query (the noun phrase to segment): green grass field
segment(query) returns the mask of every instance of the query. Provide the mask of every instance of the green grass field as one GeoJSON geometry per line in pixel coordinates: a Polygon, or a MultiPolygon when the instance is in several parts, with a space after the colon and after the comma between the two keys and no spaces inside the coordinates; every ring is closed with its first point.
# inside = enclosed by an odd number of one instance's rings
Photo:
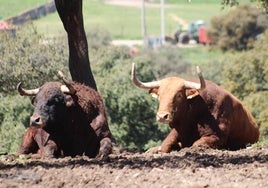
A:
{"type": "MultiPolygon", "coordinates": [[[[128,7],[108,5],[103,3],[105,1],[87,0],[83,0],[83,11],[85,30],[90,30],[96,28],[104,29],[110,32],[112,39],[141,39],[141,7],[128,7]]],[[[192,21],[201,19],[206,21],[209,24],[211,17],[224,13],[229,9],[228,7],[222,10],[221,1],[209,0],[194,0],[190,3],[186,0],[166,0],[165,17],[165,29],[166,35],[172,35],[176,30],[180,23],[180,20],[188,24],[192,21]]],[[[16,1],[0,0],[1,5],[0,8],[0,18],[6,18],[17,14],[30,8],[47,2],[49,0],[34,0],[16,1]]],[[[62,24],[56,12],[34,22],[39,32],[48,37],[51,37],[65,34],[62,24]]],[[[147,36],[160,36],[160,6],[156,6],[161,3],[155,1],[154,6],[146,5],[146,16],[147,36]]],[[[249,0],[244,1],[249,3],[249,0]]]]}
{"type": "MultiPolygon", "coordinates": [[[[88,0],[83,2],[83,11],[85,30],[89,30],[95,28],[102,28],[110,32],[113,39],[141,39],[141,7],[126,7],[109,5],[96,1],[88,0]]],[[[188,23],[195,20],[201,19],[208,22],[213,15],[221,14],[222,10],[219,3],[212,3],[208,4],[204,3],[185,3],[177,4],[167,5],[165,11],[165,25],[166,34],[173,34],[180,23],[175,19],[178,17],[188,23]]],[[[61,22],[58,17],[57,12],[46,17],[34,22],[39,30],[46,35],[62,34],[64,31],[61,22]]],[[[147,35],[160,35],[160,7],[146,7],[146,13],[147,35]]]]}
{"type": "Polygon", "coordinates": [[[18,0],[0,0],[0,20],[4,18],[7,18],[13,16],[31,8],[47,2],[49,1],[47,0],[22,0],[24,1],[18,0]]]}
{"type": "MultiPolygon", "coordinates": [[[[110,32],[113,39],[141,39],[141,7],[128,7],[108,5],[103,3],[102,1],[84,0],[83,3],[83,12],[85,28],[87,30],[95,28],[101,28],[110,32]]],[[[200,19],[204,20],[208,23],[212,16],[223,13],[220,2],[209,0],[204,1],[196,0],[189,4],[186,0],[180,0],[172,4],[166,4],[165,13],[165,28],[166,34],[173,34],[179,25],[178,18],[183,20],[184,22],[189,23],[192,21],[200,19]]],[[[54,13],[38,20],[34,22],[39,32],[44,34],[50,37],[65,34],[62,24],[57,13],[54,13]]],[[[1,4],[0,12],[2,13],[1,17],[6,18],[17,13],[46,2],[45,0],[27,0],[22,3],[4,0],[0,0],[1,4]],[[8,7],[13,7],[10,9],[6,7],[8,7]]],[[[146,16],[147,34],[150,36],[156,36],[160,35],[160,10],[159,3],[154,3],[154,6],[150,6],[146,5],[146,16]]]]}

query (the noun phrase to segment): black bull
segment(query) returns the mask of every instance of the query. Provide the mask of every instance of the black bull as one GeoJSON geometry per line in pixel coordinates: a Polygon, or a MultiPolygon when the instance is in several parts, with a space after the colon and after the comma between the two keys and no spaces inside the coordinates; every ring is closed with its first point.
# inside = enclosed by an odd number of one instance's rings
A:
{"type": "Polygon", "coordinates": [[[21,95],[34,96],[32,102],[35,107],[34,112],[30,119],[30,126],[24,135],[19,151],[19,154],[38,153],[43,157],[74,156],[79,155],[86,155],[90,157],[102,156],[106,156],[110,154],[112,150],[111,133],[109,129],[103,101],[98,92],[91,88],[79,83],[73,82],[68,82],[65,80],[65,84],[58,82],[48,82],[39,88],[31,90],[26,90],[21,87],[21,82],[18,86],[18,90],[21,95]]]}

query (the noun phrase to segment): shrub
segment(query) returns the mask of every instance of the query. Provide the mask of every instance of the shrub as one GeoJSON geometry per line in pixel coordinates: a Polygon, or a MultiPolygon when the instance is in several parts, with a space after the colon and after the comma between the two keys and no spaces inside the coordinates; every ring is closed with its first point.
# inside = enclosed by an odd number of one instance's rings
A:
{"type": "Polygon", "coordinates": [[[105,30],[98,28],[97,29],[91,30],[86,33],[87,37],[87,39],[89,47],[96,49],[100,48],[100,47],[109,45],[111,41],[110,33],[105,30]]]}
{"type": "Polygon", "coordinates": [[[17,96],[5,96],[5,97],[0,95],[0,153],[6,153],[15,152],[17,151],[21,141],[25,128],[29,123],[29,119],[30,115],[33,110],[32,105],[31,107],[29,98],[24,98],[20,96],[16,95],[17,96]]]}
{"type": "Polygon", "coordinates": [[[246,106],[250,108],[260,127],[262,137],[268,137],[268,115],[267,106],[268,74],[268,56],[267,52],[268,46],[268,31],[263,34],[263,36],[254,44],[254,48],[248,51],[239,54],[233,57],[230,61],[225,67],[224,74],[224,86],[239,98],[243,100],[246,106]]]}
{"type": "Polygon", "coordinates": [[[68,61],[68,56],[66,48],[59,48],[59,46],[65,45],[59,41],[47,41],[38,34],[33,26],[29,25],[29,26],[15,30],[15,37],[11,37],[7,32],[0,33],[0,41],[1,39],[0,48],[0,86],[1,84],[0,92],[6,93],[12,93],[16,90],[16,86],[20,81],[24,83],[25,87],[38,87],[47,81],[50,81],[57,78],[56,74],[58,70],[61,70],[68,73],[66,65],[68,61]]]}
{"type": "Polygon", "coordinates": [[[131,148],[145,149],[160,144],[167,134],[169,127],[165,125],[158,124],[155,120],[155,115],[157,106],[157,102],[152,99],[148,94],[146,90],[137,89],[132,82],[130,73],[132,61],[137,64],[137,70],[139,78],[144,81],[150,81],[158,79],[165,76],[171,72],[175,75],[181,74],[188,71],[190,64],[182,60],[180,52],[175,48],[167,48],[159,49],[156,51],[148,49],[143,50],[138,54],[133,57],[130,57],[129,52],[129,48],[123,47],[110,46],[101,48],[99,50],[92,52],[91,59],[95,77],[98,84],[98,88],[104,99],[109,119],[109,123],[112,133],[120,146],[131,148]]]}
{"type": "Polygon", "coordinates": [[[149,49],[145,49],[142,51],[137,55],[135,57],[132,61],[139,61],[144,62],[141,64],[145,64],[150,67],[147,71],[153,71],[155,75],[155,79],[159,79],[168,76],[185,76],[190,74],[191,72],[191,64],[183,59],[182,53],[181,52],[179,48],[173,47],[168,47],[170,46],[166,47],[159,48],[155,50],[149,49]]]}
{"type": "Polygon", "coordinates": [[[246,96],[268,89],[268,56],[267,52],[268,46],[267,44],[268,40],[268,32],[263,34],[262,38],[256,42],[253,49],[236,55],[231,59],[230,58],[230,63],[226,64],[224,72],[225,77],[224,84],[229,90],[237,96],[242,99],[246,96]]]}
{"type": "Polygon", "coordinates": [[[259,34],[263,33],[268,27],[268,15],[263,12],[259,9],[255,7],[246,4],[238,5],[235,9],[230,10],[227,14],[218,16],[212,18],[210,27],[208,30],[208,35],[212,40],[215,46],[225,51],[228,50],[241,50],[253,48],[252,47],[253,42],[258,38],[259,34]]]}
{"type": "Polygon", "coordinates": [[[266,91],[263,91],[252,94],[248,96],[243,100],[245,105],[248,106],[253,115],[256,119],[259,126],[260,127],[261,139],[265,139],[268,138],[268,107],[267,109],[268,104],[267,95],[268,97],[268,92],[266,91]]]}

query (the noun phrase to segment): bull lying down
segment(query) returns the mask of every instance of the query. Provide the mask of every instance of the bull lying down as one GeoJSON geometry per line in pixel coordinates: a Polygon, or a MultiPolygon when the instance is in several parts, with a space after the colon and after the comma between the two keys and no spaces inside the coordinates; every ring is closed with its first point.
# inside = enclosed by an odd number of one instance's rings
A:
{"type": "Polygon", "coordinates": [[[172,130],[160,146],[149,149],[148,152],[154,153],[161,152],[167,153],[174,149],[180,149],[184,147],[197,146],[202,146],[210,148],[236,150],[241,148],[245,148],[247,144],[257,142],[259,137],[259,132],[258,127],[254,119],[248,110],[242,105],[240,101],[229,92],[212,82],[204,79],[198,67],[196,68],[200,79],[186,80],[176,77],[169,77],[158,81],[143,83],[136,78],[135,64],[132,65],[132,78],[135,85],[140,88],[144,89],[148,89],[150,94],[154,97],[158,99],[159,107],[156,117],[157,121],[167,124],[172,128],[172,130]]]}
{"type": "Polygon", "coordinates": [[[32,102],[35,107],[34,112],[30,119],[30,126],[25,133],[19,150],[19,154],[37,153],[46,158],[68,156],[85,155],[92,157],[100,156],[101,157],[106,156],[111,153],[112,149],[111,137],[111,133],[109,129],[105,112],[103,101],[98,92],[91,88],[82,84],[74,82],[68,82],[61,74],[64,84],[57,82],[47,82],[39,88],[30,90],[23,89],[20,82],[17,86],[20,95],[31,96],[35,96],[32,101],[32,102]]]}

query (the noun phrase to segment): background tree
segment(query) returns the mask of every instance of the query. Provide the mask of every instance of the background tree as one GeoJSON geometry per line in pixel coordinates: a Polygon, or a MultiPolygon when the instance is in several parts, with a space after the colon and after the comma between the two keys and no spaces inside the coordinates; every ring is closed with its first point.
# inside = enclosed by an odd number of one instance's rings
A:
{"type": "Polygon", "coordinates": [[[97,87],[90,67],[90,63],[88,53],[88,46],[83,22],[82,5],[82,0],[55,0],[55,4],[60,18],[66,31],[68,36],[69,52],[69,67],[71,75],[73,80],[78,82],[83,83],[97,90],[97,87]]]}
{"type": "MultiPolygon", "coordinates": [[[[231,5],[230,6],[238,5],[240,1],[238,0],[222,0],[221,2],[223,6],[231,5]]],[[[268,11],[268,0],[254,0],[261,5],[266,12],[268,11]]]]}
{"type": "Polygon", "coordinates": [[[227,14],[222,15],[213,17],[211,20],[210,28],[208,30],[208,36],[213,40],[213,45],[225,51],[228,50],[243,50],[252,48],[253,43],[259,36],[262,33],[268,28],[268,15],[264,13],[259,9],[248,4],[238,5],[235,9],[230,10],[227,14]]]}

